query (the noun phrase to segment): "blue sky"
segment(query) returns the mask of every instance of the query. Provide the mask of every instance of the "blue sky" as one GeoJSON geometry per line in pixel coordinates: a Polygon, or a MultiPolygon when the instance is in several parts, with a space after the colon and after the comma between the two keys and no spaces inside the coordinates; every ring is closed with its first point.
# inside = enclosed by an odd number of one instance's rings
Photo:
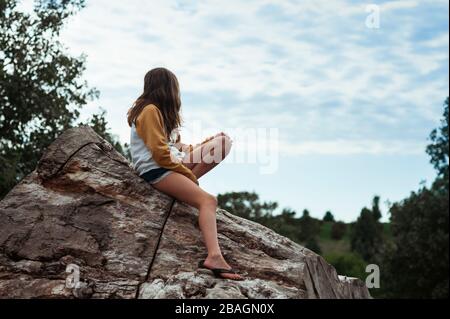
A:
{"type": "Polygon", "coordinates": [[[100,99],[89,104],[81,114],[85,118],[98,111],[99,105],[106,110],[112,131],[125,143],[129,138],[129,129],[125,120],[127,109],[141,92],[145,73],[152,68],[162,66],[169,68],[178,76],[182,91],[185,138],[189,136],[194,122],[213,132],[234,128],[278,128],[278,170],[272,175],[261,175],[258,163],[240,164],[227,160],[201,182],[205,189],[215,194],[227,191],[254,190],[265,200],[278,201],[281,207],[289,207],[300,212],[307,207],[313,216],[322,217],[326,210],[331,210],[339,220],[352,221],[357,217],[362,207],[368,205],[375,194],[380,195],[383,202],[400,200],[419,187],[421,180],[431,181],[435,176],[424,150],[430,130],[439,125],[443,102],[448,94],[449,78],[448,1],[325,1],[319,0],[285,1],[187,1],[87,0],[87,7],[71,19],[61,38],[73,55],[85,53],[87,58],[86,80],[101,91],[100,99]],[[378,4],[380,12],[379,29],[366,26],[367,4],[378,4]]]}

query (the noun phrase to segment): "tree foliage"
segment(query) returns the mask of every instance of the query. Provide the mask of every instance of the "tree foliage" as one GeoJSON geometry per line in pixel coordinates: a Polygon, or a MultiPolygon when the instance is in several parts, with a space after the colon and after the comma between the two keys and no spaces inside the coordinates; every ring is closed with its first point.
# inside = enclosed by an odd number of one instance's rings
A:
{"type": "Polygon", "coordinates": [[[260,202],[259,197],[256,193],[252,192],[229,192],[231,193],[219,194],[218,197],[218,205],[222,208],[236,215],[244,218],[253,220],[258,221],[262,221],[271,216],[273,212],[279,205],[275,202],[260,202]]]}
{"type": "MultiPolygon", "coordinates": [[[[61,31],[67,19],[84,7],[84,0],[35,0],[34,10],[30,13],[19,11],[17,0],[0,0],[0,199],[4,196],[16,183],[34,169],[45,148],[52,142],[66,129],[75,125],[81,108],[90,100],[98,97],[98,91],[88,86],[82,75],[85,68],[85,56],[75,57],[69,55],[63,45],[58,39],[61,31]]],[[[93,120],[99,122],[100,118],[98,117],[93,120]]]]}
{"type": "Polygon", "coordinates": [[[309,243],[309,244],[313,246],[315,245],[314,241],[316,241],[316,238],[319,233],[320,229],[320,221],[316,219],[311,217],[309,211],[305,209],[301,218],[299,219],[299,223],[301,232],[299,238],[301,242],[309,243]]]}
{"type": "Polygon", "coordinates": [[[414,298],[448,298],[449,282],[449,204],[448,181],[448,97],[444,106],[444,117],[441,128],[432,132],[430,136],[431,144],[427,147],[427,151],[431,158],[431,162],[437,170],[438,176],[431,188],[423,187],[418,192],[412,192],[410,196],[404,200],[393,205],[390,210],[391,216],[393,243],[384,255],[383,271],[384,275],[384,289],[387,297],[414,298]]]}
{"type": "Polygon", "coordinates": [[[123,155],[128,159],[131,160],[131,155],[130,150],[128,144],[121,144],[116,136],[110,132],[110,130],[108,127],[108,123],[106,119],[106,111],[102,109],[99,114],[94,114],[88,121],[86,124],[93,128],[93,130],[111,144],[117,151],[123,155]]]}
{"type": "Polygon", "coordinates": [[[17,0],[2,0],[0,4],[0,149],[1,169],[6,171],[6,177],[2,182],[0,193],[4,193],[21,178],[33,169],[44,149],[64,130],[71,126],[79,114],[79,108],[87,103],[88,99],[96,96],[97,92],[88,88],[80,76],[84,70],[84,57],[75,58],[66,54],[62,45],[57,39],[65,20],[84,5],[83,1],[36,1],[34,14],[17,11],[17,0]]]}
{"type": "Polygon", "coordinates": [[[373,199],[372,204],[372,213],[375,219],[379,222],[382,217],[382,215],[381,210],[379,205],[380,203],[380,198],[379,196],[375,196],[373,199]]]}
{"type": "Polygon", "coordinates": [[[377,208],[371,210],[367,208],[363,208],[360,215],[354,224],[351,229],[351,250],[359,255],[368,262],[374,262],[379,256],[382,251],[383,243],[383,239],[382,235],[383,231],[382,224],[378,222],[377,208]]]}
{"type": "Polygon", "coordinates": [[[448,200],[440,192],[433,189],[423,188],[417,192],[413,192],[410,197],[392,206],[391,211],[391,225],[394,244],[386,251],[383,272],[386,277],[385,283],[388,296],[406,298],[447,298],[449,282],[449,211],[448,200]]]}
{"type": "Polygon", "coordinates": [[[333,222],[335,221],[334,216],[330,211],[327,211],[324,216],[323,219],[324,222],[333,222]]]}
{"type": "Polygon", "coordinates": [[[441,184],[448,192],[449,186],[449,118],[449,99],[448,96],[444,103],[444,107],[443,118],[441,121],[441,127],[432,131],[430,135],[430,139],[431,143],[428,145],[426,150],[430,157],[431,163],[437,171],[438,177],[436,181],[439,185],[436,185],[438,188],[441,184]]]}
{"type": "Polygon", "coordinates": [[[365,271],[367,264],[359,255],[351,253],[331,253],[324,256],[328,263],[332,264],[335,268],[338,274],[344,274],[349,277],[353,277],[358,278],[364,280],[368,274],[365,271]]]}

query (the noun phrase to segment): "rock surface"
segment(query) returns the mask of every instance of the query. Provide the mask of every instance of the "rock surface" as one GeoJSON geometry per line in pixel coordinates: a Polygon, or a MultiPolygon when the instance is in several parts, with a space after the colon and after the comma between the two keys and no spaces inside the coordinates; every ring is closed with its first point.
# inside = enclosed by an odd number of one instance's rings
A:
{"type": "Polygon", "coordinates": [[[35,171],[12,190],[0,203],[0,298],[371,298],[362,280],[338,276],[334,268],[325,262],[322,257],[261,225],[235,216],[223,210],[217,211],[219,240],[224,254],[230,265],[246,272],[246,281],[216,280],[208,270],[197,268],[198,261],[205,258],[205,249],[197,221],[198,211],[157,191],[137,176],[126,159],[119,154],[104,140],[87,126],[67,130],[47,150],[35,171]]]}

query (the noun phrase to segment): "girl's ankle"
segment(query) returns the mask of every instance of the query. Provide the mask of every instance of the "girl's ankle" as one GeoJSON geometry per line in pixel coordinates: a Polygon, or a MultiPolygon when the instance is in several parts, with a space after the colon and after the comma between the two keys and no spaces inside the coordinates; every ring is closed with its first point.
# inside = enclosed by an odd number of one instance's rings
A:
{"type": "Polygon", "coordinates": [[[219,252],[217,253],[212,253],[208,254],[207,258],[210,259],[221,259],[223,257],[221,253],[219,252]]]}

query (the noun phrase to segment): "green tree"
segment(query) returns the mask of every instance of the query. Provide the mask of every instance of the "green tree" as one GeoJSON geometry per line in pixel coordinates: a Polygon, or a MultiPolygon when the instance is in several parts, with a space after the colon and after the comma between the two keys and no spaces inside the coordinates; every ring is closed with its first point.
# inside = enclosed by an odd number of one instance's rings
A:
{"type": "Polygon", "coordinates": [[[431,158],[431,163],[437,171],[438,175],[436,182],[437,183],[436,187],[440,187],[442,185],[448,192],[449,188],[449,96],[444,103],[444,107],[443,118],[441,121],[441,127],[432,131],[430,137],[431,144],[427,146],[426,152],[428,153],[431,158]]]}
{"type": "Polygon", "coordinates": [[[417,192],[413,192],[410,197],[392,206],[390,210],[391,214],[391,224],[394,245],[387,250],[384,256],[383,271],[386,275],[386,279],[383,283],[388,296],[404,298],[448,298],[449,276],[449,211],[448,199],[434,189],[428,189],[424,187],[417,192]]]}
{"type": "Polygon", "coordinates": [[[217,196],[218,202],[218,206],[238,216],[248,219],[260,222],[264,222],[271,218],[273,213],[278,206],[278,203],[274,202],[260,202],[259,197],[255,192],[229,192],[231,193],[220,194],[217,196]]]}
{"type": "Polygon", "coordinates": [[[334,216],[330,211],[327,211],[324,216],[323,219],[324,222],[333,222],[335,221],[334,216]]]}
{"type": "MultiPolygon", "coordinates": [[[[76,124],[80,110],[88,101],[98,97],[98,91],[89,87],[82,77],[85,67],[85,56],[75,57],[70,56],[58,38],[67,19],[84,7],[84,0],[36,0],[33,13],[20,12],[17,0],[0,0],[0,199],[4,196],[17,182],[33,170],[46,147],[52,142],[66,129],[76,124]]],[[[100,121],[99,116],[92,121],[100,121]]]]}
{"type": "Polygon", "coordinates": [[[102,137],[107,141],[119,152],[131,161],[131,155],[129,147],[126,143],[122,145],[119,140],[117,136],[113,135],[108,127],[108,123],[106,119],[106,110],[101,109],[100,113],[93,115],[86,124],[92,127],[94,131],[102,137]]]}
{"type": "Polygon", "coordinates": [[[423,187],[418,192],[412,192],[410,196],[403,201],[393,204],[390,209],[391,219],[392,244],[386,250],[383,260],[383,269],[382,287],[387,297],[408,298],[448,298],[449,282],[449,201],[448,178],[448,97],[444,106],[444,117],[441,128],[432,132],[430,136],[431,144],[427,147],[427,151],[431,158],[431,162],[437,170],[438,175],[431,188],[423,187]]]}
{"type": "Polygon", "coordinates": [[[351,240],[351,250],[359,255],[368,262],[374,262],[382,251],[383,239],[382,235],[383,233],[382,225],[380,224],[371,210],[367,208],[363,208],[360,215],[354,224],[351,229],[350,242],[351,240]]]}
{"type": "Polygon", "coordinates": [[[320,221],[311,217],[309,211],[305,209],[302,216],[299,221],[300,229],[300,235],[299,237],[300,241],[305,242],[303,243],[312,242],[317,237],[320,231],[320,221]]]}
{"type": "Polygon", "coordinates": [[[320,232],[320,227],[321,225],[319,220],[311,217],[309,212],[306,208],[303,212],[302,217],[300,218],[298,223],[300,228],[300,232],[298,238],[300,242],[307,248],[319,254],[321,253],[321,249],[318,243],[317,238],[320,232]]]}
{"type": "Polygon", "coordinates": [[[300,243],[300,233],[301,231],[298,218],[296,218],[296,212],[290,209],[287,208],[283,209],[281,214],[270,217],[272,218],[267,218],[263,223],[265,226],[270,228],[280,234],[287,237],[295,242],[300,243]]]}
{"type": "Polygon", "coordinates": [[[375,196],[373,199],[372,204],[372,214],[373,214],[375,219],[378,221],[382,218],[382,215],[381,210],[379,206],[380,201],[380,197],[379,196],[375,196]]]}

